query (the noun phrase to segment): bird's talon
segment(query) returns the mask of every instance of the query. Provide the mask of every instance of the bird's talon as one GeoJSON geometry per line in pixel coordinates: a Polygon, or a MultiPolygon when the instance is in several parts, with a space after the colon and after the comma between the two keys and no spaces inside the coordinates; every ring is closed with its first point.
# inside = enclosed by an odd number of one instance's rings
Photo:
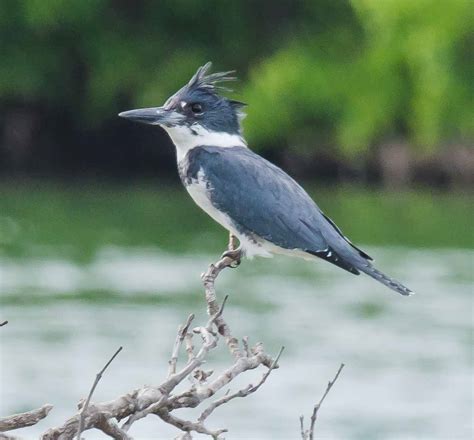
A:
{"type": "Polygon", "coordinates": [[[234,268],[238,267],[239,266],[241,262],[242,252],[240,248],[237,248],[237,249],[225,251],[222,255],[221,258],[229,258],[232,260],[229,265],[229,267],[234,268]]]}
{"type": "Polygon", "coordinates": [[[237,268],[241,263],[240,258],[239,260],[235,260],[231,262],[229,267],[233,268],[237,268]]]}

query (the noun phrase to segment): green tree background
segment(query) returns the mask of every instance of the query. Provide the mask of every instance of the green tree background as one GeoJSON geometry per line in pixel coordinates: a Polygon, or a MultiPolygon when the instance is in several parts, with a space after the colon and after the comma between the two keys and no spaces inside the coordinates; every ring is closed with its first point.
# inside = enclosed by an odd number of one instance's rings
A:
{"type": "Polygon", "coordinates": [[[461,161],[472,172],[472,150],[468,147],[474,137],[472,74],[473,14],[470,0],[336,0],[254,1],[183,0],[137,1],[115,0],[5,0],[0,3],[0,34],[2,61],[0,65],[0,108],[4,135],[0,140],[1,171],[9,173],[14,163],[19,170],[49,169],[57,175],[73,159],[61,150],[81,150],[76,138],[86,132],[105,142],[120,143],[121,136],[111,138],[106,135],[111,130],[127,131],[129,127],[116,123],[116,113],[127,108],[160,104],[204,62],[213,60],[215,69],[236,69],[242,81],[236,85],[238,97],[249,104],[245,130],[252,147],[277,155],[286,151],[313,160],[320,153],[332,156],[336,162],[369,164],[381,145],[395,139],[409,151],[409,162],[428,157],[444,158],[453,146],[462,149],[461,161]],[[16,127],[18,117],[30,122],[16,127]],[[42,150],[44,161],[35,160],[42,150]]]}

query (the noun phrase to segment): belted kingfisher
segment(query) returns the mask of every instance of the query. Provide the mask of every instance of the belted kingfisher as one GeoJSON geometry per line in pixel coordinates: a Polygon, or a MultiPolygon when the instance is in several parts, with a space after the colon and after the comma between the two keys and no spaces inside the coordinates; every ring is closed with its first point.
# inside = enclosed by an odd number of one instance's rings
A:
{"type": "Polygon", "coordinates": [[[161,126],[169,135],[176,148],[179,174],[185,187],[198,206],[239,239],[240,244],[239,251],[248,257],[282,254],[310,259],[321,258],[356,275],[363,272],[402,295],[409,295],[413,291],[378,270],[371,264],[372,258],[348,240],[331,219],[326,216],[300,185],[281,169],[250,150],[242,135],[243,103],[221,96],[219,90],[228,90],[220,83],[235,80],[234,71],[208,74],[212,63],[208,62],[198,70],[187,84],[168,99],[162,107],[137,109],[119,113],[120,117],[143,123],[161,126]]]}

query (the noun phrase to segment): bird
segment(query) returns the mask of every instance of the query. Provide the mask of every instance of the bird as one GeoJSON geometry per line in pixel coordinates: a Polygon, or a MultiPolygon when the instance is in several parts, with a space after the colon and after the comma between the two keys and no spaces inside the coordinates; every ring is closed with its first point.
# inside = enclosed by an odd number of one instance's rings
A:
{"type": "Polygon", "coordinates": [[[409,295],[413,293],[409,288],[375,268],[371,257],[351,242],[338,227],[318,206],[301,186],[284,171],[250,149],[242,133],[242,120],[245,116],[245,103],[224,96],[222,92],[231,90],[222,84],[236,79],[234,71],[209,73],[212,64],[209,62],[199,68],[186,85],[173,94],[161,107],[143,108],[120,112],[119,116],[132,121],[159,126],[167,132],[176,149],[179,176],[187,191],[197,205],[239,240],[239,246],[234,254],[251,258],[255,256],[269,257],[280,254],[312,260],[323,259],[355,275],[362,272],[402,295],[409,295]]]}

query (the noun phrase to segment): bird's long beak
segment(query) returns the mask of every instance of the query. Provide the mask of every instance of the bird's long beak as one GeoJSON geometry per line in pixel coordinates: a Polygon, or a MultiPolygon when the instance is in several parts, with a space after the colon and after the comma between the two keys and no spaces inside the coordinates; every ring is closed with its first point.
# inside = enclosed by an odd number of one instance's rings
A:
{"type": "Polygon", "coordinates": [[[147,108],[131,110],[119,113],[118,116],[138,122],[155,125],[162,125],[167,126],[176,125],[179,121],[183,119],[183,115],[173,110],[162,107],[156,107],[154,108],[147,108]]]}

